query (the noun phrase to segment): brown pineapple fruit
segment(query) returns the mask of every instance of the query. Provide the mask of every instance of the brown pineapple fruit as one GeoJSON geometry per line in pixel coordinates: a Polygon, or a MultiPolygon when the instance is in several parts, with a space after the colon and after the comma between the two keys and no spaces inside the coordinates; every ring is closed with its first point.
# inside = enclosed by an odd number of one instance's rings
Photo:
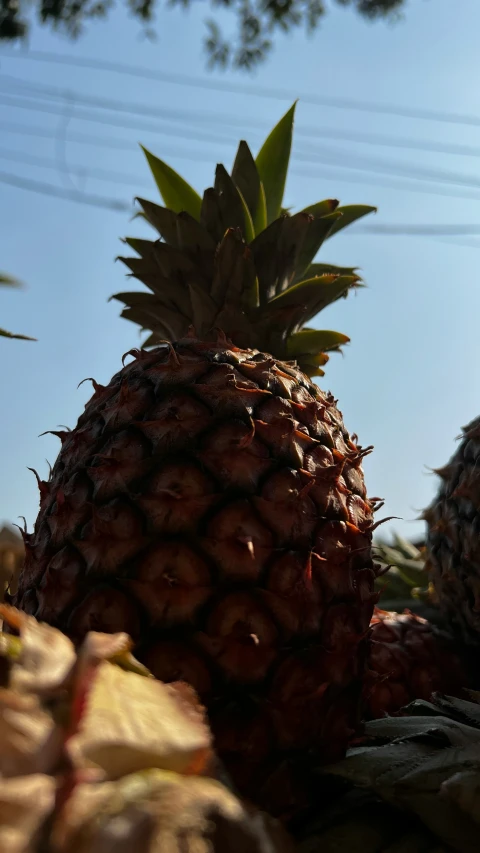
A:
{"type": "Polygon", "coordinates": [[[459,652],[451,636],[444,630],[431,624],[425,619],[406,610],[404,613],[390,612],[376,608],[371,624],[371,639],[368,662],[370,673],[366,685],[367,718],[374,719],[398,712],[415,699],[428,700],[437,692],[463,697],[470,680],[459,652]]]}
{"type": "Polygon", "coordinates": [[[474,647],[480,643],[480,479],[480,417],[463,428],[459,446],[447,465],[435,472],[442,479],[437,495],[423,515],[427,523],[427,565],[439,604],[443,613],[464,642],[474,647]]]}
{"type": "MultiPolygon", "coordinates": [[[[27,554],[15,604],[80,641],[88,631],[127,632],[134,638],[136,655],[163,681],[187,680],[206,704],[220,755],[242,793],[285,819],[307,805],[312,795],[308,768],[341,757],[360,720],[368,629],[375,599],[371,543],[375,503],[367,499],[361,466],[365,452],[347,432],[333,397],[320,391],[307,376],[320,373],[327,349],[337,349],[346,336],[302,328],[306,319],[359,283],[353,272],[310,264],[319,246],[345,215],[347,224],[370,209],[336,209],[338,202],[324,201],[293,217],[270,210],[263,230],[257,225],[262,211],[251,209],[257,232],[247,245],[238,225],[241,196],[251,200],[255,175],[264,201],[261,157],[249,160],[242,142],[233,173],[237,183],[219,166],[215,188],[206,191],[199,215],[187,191],[175,211],[164,181],[164,164],[148,155],[169,209],[141,202],[147,218],[160,231],[164,242],[127,241],[142,257],[126,260],[132,272],[154,292],[121,294],[125,316],[153,330],[146,344],[157,349],[131,351],[132,360],[104,387],[94,383],[95,392],[73,431],[58,432],[62,447],[48,482],[40,482],[41,506],[33,534],[25,536],[27,554]]],[[[291,130],[293,111],[288,112],[263,146],[278,148],[279,136],[291,130]]]]}

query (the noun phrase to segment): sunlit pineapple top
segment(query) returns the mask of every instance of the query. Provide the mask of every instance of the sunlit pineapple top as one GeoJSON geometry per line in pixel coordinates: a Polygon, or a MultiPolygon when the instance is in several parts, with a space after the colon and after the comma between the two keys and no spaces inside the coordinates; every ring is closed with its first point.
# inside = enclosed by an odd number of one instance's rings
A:
{"type": "Polygon", "coordinates": [[[237,346],[256,348],[282,359],[295,359],[309,376],[323,375],[322,367],[328,359],[327,351],[337,350],[350,339],[338,332],[312,329],[305,326],[316,314],[361,282],[354,269],[312,262],[323,242],[341,229],[375,209],[364,205],[340,206],[334,198],[318,202],[295,214],[288,213],[282,205],[291,147],[295,104],[268,135],[255,160],[245,140],[240,142],[231,175],[219,164],[216,169],[214,186],[205,190],[203,198],[172,169],[145,149],[145,154],[166,207],[139,198],[142,214],[161,236],[155,241],[127,237],[126,242],[140,257],[122,259],[133,275],[147,286],[151,292],[128,292],[114,295],[126,306],[121,314],[151,333],[142,346],[149,347],[164,341],[182,339],[192,326],[198,336],[207,336],[215,329],[223,331],[237,346]]]}

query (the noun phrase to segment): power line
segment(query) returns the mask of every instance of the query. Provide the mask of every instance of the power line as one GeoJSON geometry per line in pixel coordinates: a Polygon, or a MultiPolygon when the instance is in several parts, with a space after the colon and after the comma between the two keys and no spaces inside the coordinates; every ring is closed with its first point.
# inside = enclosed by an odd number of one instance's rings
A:
{"type": "MultiPolygon", "coordinates": [[[[410,185],[407,180],[385,177],[369,176],[368,178],[353,174],[346,175],[341,173],[344,166],[340,165],[336,168],[322,169],[317,166],[315,170],[292,166],[290,170],[291,174],[303,177],[318,178],[322,180],[343,181],[369,186],[376,186],[421,194],[431,194],[449,198],[459,198],[480,201],[480,194],[434,187],[431,183],[424,186],[419,185],[419,179],[414,179],[418,182],[410,185]]],[[[120,139],[116,137],[102,137],[69,130],[68,141],[80,144],[121,150],[138,151],[138,146],[136,142],[120,139]]],[[[22,124],[1,122],[0,127],[3,132],[54,140],[56,132],[39,127],[22,124]]],[[[206,151],[192,150],[176,147],[162,146],[162,153],[168,156],[174,156],[179,159],[212,163],[212,154],[206,151]]],[[[88,171],[88,167],[77,167],[88,171]]]]}
{"type": "Polygon", "coordinates": [[[132,205],[120,200],[115,199],[78,191],[68,190],[49,184],[28,179],[15,175],[3,172],[0,172],[0,183],[9,185],[40,194],[58,198],[101,208],[105,208],[117,212],[132,212],[132,205]]]}
{"type": "Polygon", "coordinates": [[[152,181],[144,178],[138,175],[133,175],[123,172],[110,170],[78,164],[59,163],[53,159],[6,149],[0,147],[0,159],[8,160],[14,162],[20,163],[63,172],[67,174],[73,174],[79,178],[96,178],[103,181],[132,186],[137,186],[152,187],[152,181]]]}
{"type": "MultiPolygon", "coordinates": [[[[212,111],[178,110],[152,107],[146,104],[128,103],[110,98],[93,96],[73,90],[37,84],[9,75],[1,74],[0,84],[6,80],[29,92],[55,100],[73,99],[76,104],[91,106],[108,110],[143,116],[148,116],[182,122],[214,123],[223,125],[227,124],[244,129],[249,126],[258,129],[265,129],[265,122],[212,111]]],[[[480,157],[480,147],[455,143],[443,143],[435,141],[360,132],[327,127],[296,125],[296,135],[310,137],[322,137],[371,145],[415,150],[459,156],[480,157]]]]}
{"type": "MultiPolygon", "coordinates": [[[[4,82],[12,83],[28,93],[33,93],[49,99],[59,100],[72,99],[79,104],[97,108],[130,114],[190,123],[192,122],[226,124],[244,128],[249,125],[260,129],[265,126],[264,122],[246,118],[244,121],[241,117],[210,111],[180,110],[176,109],[154,107],[136,102],[126,102],[108,97],[99,97],[69,89],[64,89],[35,83],[1,73],[0,78],[0,84],[4,82]]],[[[18,93],[24,96],[22,92],[18,93]]]]}
{"type": "Polygon", "coordinates": [[[480,126],[480,116],[453,112],[410,107],[401,105],[397,106],[343,97],[317,95],[284,89],[243,85],[189,75],[155,70],[147,67],[84,57],[77,57],[48,51],[32,50],[14,51],[9,49],[0,51],[0,57],[4,57],[59,64],[104,71],[178,85],[257,97],[293,101],[299,98],[303,103],[320,106],[397,116],[422,120],[480,126]]]}
{"type": "MultiPolygon", "coordinates": [[[[140,130],[147,132],[161,133],[165,135],[183,138],[188,131],[184,128],[172,127],[168,125],[156,125],[109,116],[104,116],[77,108],[71,118],[106,125],[120,127],[125,129],[140,130]]],[[[29,110],[46,114],[64,115],[59,105],[39,103],[24,97],[0,94],[0,103],[13,108],[29,110]]],[[[228,137],[217,134],[190,129],[190,132],[195,134],[195,139],[205,142],[214,143],[231,144],[237,141],[234,137],[228,137]]]]}
{"type": "MultiPolygon", "coordinates": [[[[307,150],[295,148],[291,159],[316,164],[336,165],[348,170],[361,171],[405,177],[411,179],[437,183],[455,184],[467,187],[480,187],[480,180],[477,176],[439,169],[431,169],[397,161],[391,161],[368,157],[322,146],[316,146],[315,149],[307,150]]],[[[108,117],[78,109],[72,117],[85,121],[136,130],[143,129],[147,131],[182,138],[187,130],[163,125],[159,126],[130,121],[115,117],[108,117]]],[[[0,94],[0,103],[16,108],[63,116],[63,111],[58,105],[38,103],[28,99],[0,94]]],[[[194,130],[194,141],[221,142],[231,144],[234,139],[213,134],[207,134],[194,130]]]]}
{"type": "Polygon", "coordinates": [[[368,226],[357,226],[356,230],[365,233],[373,233],[379,235],[422,236],[475,236],[480,235],[480,224],[399,224],[392,225],[386,224],[377,224],[368,226]]]}

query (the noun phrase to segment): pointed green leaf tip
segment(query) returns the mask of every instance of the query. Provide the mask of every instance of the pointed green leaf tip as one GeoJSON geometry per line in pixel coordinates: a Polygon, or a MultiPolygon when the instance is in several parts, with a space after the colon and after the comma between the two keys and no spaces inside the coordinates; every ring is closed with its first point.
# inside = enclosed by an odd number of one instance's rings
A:
{"type": "Polygon", "coordinates": [[[144,152],[156,183],[166,207],[176,213],[187,212],[198,221],[200,216],[202,202],[201,198],[191,186],[174,170],[165,163],[142,146],[144,152]]]}
{"type": "Polygon", "coordinates": [[[353,223],[364,216],[377,211],[377,208],[373,206],[363,205],[348,205],[336,208],[336,212],[343,214],[333,226],[328,236],[331,237],[336,233],[353,223]]]}
{"type": "Polygon", "coordinates": [[[260,149],[256,159],[256,166],[265,192],[268,224],[272,222],[281,215],[282,204],[291,149],[294,118],[296,105],[296,101],[271,132],[260,149]]]}

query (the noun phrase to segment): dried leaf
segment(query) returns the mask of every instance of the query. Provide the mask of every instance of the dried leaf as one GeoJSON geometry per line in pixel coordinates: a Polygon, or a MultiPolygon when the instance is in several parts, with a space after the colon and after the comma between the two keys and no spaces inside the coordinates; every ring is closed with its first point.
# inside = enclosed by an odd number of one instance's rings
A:
{"type": "Polygon", "coordinates": [[[55,803],[56,785],[54,778],[46,775],[33,773],[24,777],[20,776],[14,778],[0,779],[0,847],[1,853],[34,853],[35,849],[34,845],[40,829],[54,808],[55,803]]]}
{"type": "Polygon", "coordinates": [[[31,773],[48,773],[54,770],[61,754],[63,735],[48,711],[42,708],[37,696],[20,694],[8,689],[0,689],[0,777],[24,775],[31,773]]]}
{"type": "Polygon", "coordinates": [[[211,747],[211,737],[199,705],[196,709],[184,701],[172,686],[124,670],[104,660],[97,668],[94,681],[86,699],[86,705],[77,731],[67,743],[67,750],[77,768],[95,765],[101,767],[108,778],[114,779],[126,774],[153,767],[184,773],[196,771],[207,760],[211,747]]]}
{"type": "Polygon", "coordinates": [[[222,785],[212,780],[182,777],[176,774],[157,770],[129,776],[118,781],[94,785],[78,785],[53,832],[53,853],[103,853],[112,849],[117,853],[130,853],[135,850],[144,853],[253,853],[293,853],[292,843],[284,831],[270,817],[248,809],[222,785]]]}
{"type": "Polygon", "coordinates": [[[45,696],[54,693],[65,684],[70,675],[76,659],[75,649],[71,641],[59,631],[44,623],[39,623],[35,618],[19,612],[6,605],[0,605],[0,617],[13,627],[17,627],[20,632],[21,650],[18,660],[13,662],[10,675],[10,687],[20,692],[29,692],[45,696]]]}

